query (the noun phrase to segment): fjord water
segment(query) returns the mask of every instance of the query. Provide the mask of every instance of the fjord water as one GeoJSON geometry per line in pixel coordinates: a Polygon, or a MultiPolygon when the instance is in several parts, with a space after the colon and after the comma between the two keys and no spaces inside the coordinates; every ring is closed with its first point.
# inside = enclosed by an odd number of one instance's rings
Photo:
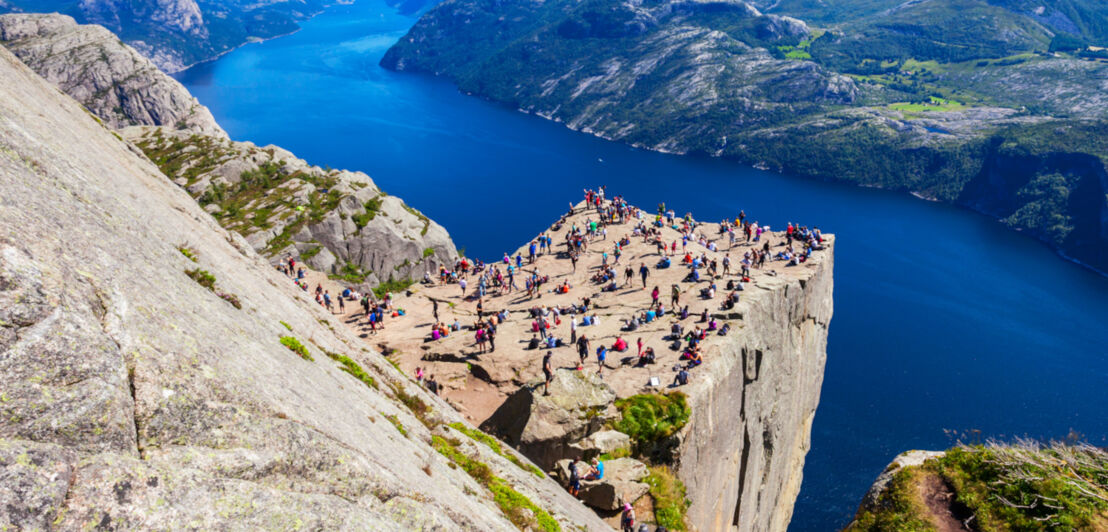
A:
{"type": "Polygon", "coordinates": [[[801,490],[790,531],[833,530],[846,525],[865,490],[890,459],[905,449],[942,449],[961,439],[1062,438],[1074,430],[1096,445],[1108,445],[1108,279],[1063,260],[1043,246],[977,214],[900,194],[777,175],[721,161],[650,153],[570,131],[557,124],[458,93],[448,82],[426,76],[388,72],[376,65],[384,52],[416,19],[398,14],[381,0],[361,0],[353,5],[336,7],[310,21],[295,35],[244,47],[212,63],[185,72],[179,77],[236,140],[279,145],[315,164],[366,171],[382,189],[403,198],[445,226],[468,255],[495,260],[544,229],[582,195],[582,188],[602,185],[649,210],[659,202],[712,222],[745,210],[752,218],[780,229],[789,221],[816,225],[837,235],[834,318],[831,325],[826,373],[801,490]]]}

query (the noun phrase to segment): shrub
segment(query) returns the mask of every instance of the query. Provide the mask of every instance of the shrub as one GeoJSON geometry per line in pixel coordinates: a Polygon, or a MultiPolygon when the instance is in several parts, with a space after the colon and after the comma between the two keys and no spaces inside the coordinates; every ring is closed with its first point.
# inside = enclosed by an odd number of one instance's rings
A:
{"type": "Polygon", "coordinates": [[[196,268],[194,269],[184,271],[189,277],[202,286],[213,292],[215,289],[216,279],[214,275],[203,269],[196,268]]]}
{"type": "Polygon", "coordinates": [[[393,292],[400,292],[405,290],[415,283],[410,279],[394,280],[390,277],[388,281],[383,282],[373,289],[374,295],[379,299],[383,298],[386,293],[393,292]]]}
{"type": "Polygon", "coordinates": [[[219,292],[215,292],[219,297],[227,302],[237,309],[241,309],[242,307],[241,301],[239,299],[236,295],[229,293],[219,292]]]}
{"type": "Polygon", "coordinates": [[[651,443],[670,436],[683,427],[687,422],[691,413],[686,396],[679,391],[668,394],[640,394],[617,400],[615,404],[621,413],[621,419],[614,424],[615,429],[627,434],[638,443],[651,443]]]}
{"type": "Polygon", "coordinates": [[[280,339],[280,343],[306,360],[312,361],[314,360],[311,356],[308,350],[297,338],[290,336],[282,336],[280,339]]]}
{"type": "Polygon", "coordinates": [[[654,510],[656,523],[671,530],[687,530],[685,519],[689,503],[683,483],[667,468],[663,466],[653,466],[644,481],[649,485],[649,492],[654,502],[654,510]]]}

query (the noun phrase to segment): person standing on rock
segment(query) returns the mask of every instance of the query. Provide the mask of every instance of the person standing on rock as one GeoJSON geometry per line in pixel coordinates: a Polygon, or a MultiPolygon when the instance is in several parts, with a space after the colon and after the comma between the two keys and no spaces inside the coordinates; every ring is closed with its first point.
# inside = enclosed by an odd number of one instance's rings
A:
{"type": "Polygon", "coordinates": [[[671,290],[671,307],[675,307],[679,306],[680,290],[679,286],[677,284],[673,284],[671,290]]]}
{"type": "Polygon", "coordinates": [[[490,346],[490,352],[495,352],[495,339],[496,327],[490,323],[486,329],[486,336],[490,346]]]}
{"type": "Polygon", "coordinates": [[[651,293],[652,299],[651,308],[656,307],[659,302],[660,292],[659,287],[655,286],[651,293]]]}
{"type": "Polygon", "coordinates": [[[598,363],[598,375],[602,376],[602,372],[604,368],[607,354],[607,349],[602,343],[596,351],[598,363]]]}
{"type": "Polygon", "coordinates": [[[436,323],[439,321],[438,308],[438,301],[434,299],[431,299],[432,303],[432,312],[434,320],[436,323]]]}
{"type": "Polygon", "coordinates": [[[461,289],[461,294],[464,299],[465,295],[467,283],[466,280],[463,278],[459,280],[459,285],[461,289]]]}
{"type": "Polygon", "coordinates": [[[587,335],[582,335],[576,342],[578,350],[580,361],[577,369],[581,369],[586,358],[589,350],[589,340],[587,339],[587,335]]]}
{"type": "Polygon", "coordinates": [[[640,263],[639,273],[643,284],[643,289],[645,289],[647,279],[649,275],[649,268],[645,267],[645,263],[640,263]]]}
{"type": "Polygon", "coordinates": [[[553,379],[553,372],[551,359],[552,357],[552,351],[548,350],[544,356],[542,364],[543,366],[543,372],[545,377],[544,386],[544,396],[549,396],[549,386],[553,379]]]}

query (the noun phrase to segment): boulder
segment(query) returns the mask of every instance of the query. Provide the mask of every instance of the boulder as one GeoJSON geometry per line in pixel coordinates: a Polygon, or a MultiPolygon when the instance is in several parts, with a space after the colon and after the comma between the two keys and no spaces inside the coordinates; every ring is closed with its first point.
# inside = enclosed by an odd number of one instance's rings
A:
{"type": "Polygon", "coordinates": [[[623,433],[612,430],[605,430],[591,434],[585,438],[577,442],[570,444],[570,448],[580,452],[582,457],[589,458],[599,455],[612,452],[619,449],[627,449],[631,447],[631,440],[629,436],[623,433]]]}
{"type": "Polygon", "coordinates": [[[579,496],[584,503],[592,507],[603,510],[618,510],[624,502],[633,503],[649,491],[649,486],[642,481],[649,473],[647,466],[640,461],[629,458],[621,458],[604,462],[605,474],[604,479],[593,481],[583,481],[579,496]]]}
{"type": "Polygon", "coordinates": [[[613,404],[615,397],[614,391],[596,373],[557,368],[549,390],[550,396],[543,395],[541,381],[532,381],[510,396],[482,426],[485,430],[501,434],[507,441],[516,445],[526,455],[544,468],[551,468],[559,459],[575,457],[580,453],[570,445],[601,429],[607,421],[616,415],[613,404]]]}

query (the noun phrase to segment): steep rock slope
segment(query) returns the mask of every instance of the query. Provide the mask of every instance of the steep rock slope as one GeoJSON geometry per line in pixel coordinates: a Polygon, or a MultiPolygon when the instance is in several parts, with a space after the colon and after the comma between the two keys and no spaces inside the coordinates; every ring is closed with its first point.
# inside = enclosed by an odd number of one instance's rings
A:
{"type": "Polygon", "coordinates": [[[403,282],[421,279],[426,271],[434,275],[439,264],[451,265],[458,252],[445,229],[396,197],[387,195],[365,173],[323,169],[307,163],[275,145],[266,147],[183,131],[169,131],[163,128],[138,127],[125,129],[122,134],[137,145],[168,176],[185,189],[226,228],[242,234],[254,249],[276,261],[290,254],[301,258],[316,270],[335,275],[352,284],[367,283],[374,286],[386,281],[403,282]]]}
{"type": "Polygon", "coordinates": [[[191,193],[222,225],[243,235],[254,249],[275,261],[288,255],[300,256],[316,269],[341,277],[349,283],[375,286],[387,281],[405,282],[454,259],[458,254],[446,230],[399,199],[382,193],[366,174],[316,168],[281,148],[230,141],[209,112],[186,89],[98,25],[77,25],[66,15],[0,15],[0,40],[29,66],[139,146],[171,178],[191,193]]]}
{"type": "Polygon", "coordinates": [[[0,50],[0,247],[0,478],[0,528],[262,528],[507,530],[536,521],[545,528],[604,529],[604,525],[557,486],[463,438],[441,423],[462,421],[453,410],[411,383],[303,296],[235,234],[227,232],[149,162],[5,50],[0,50]],[[470,477],[456,463],[486,463],[489,477],[470,477]]]}
{"type": "Polygon", "coordinates": [[[226,136],[207,108],[201,105],[180,83],[161,72],[146,58],[121,42],[117,37],[103,27],[95,25],[78,25],[71,17],[54,14],[0,14],[0,42],[35,71],[79,102],[113,128],[131,125],[162,125],[179,129],[188,129],[211,135],[226,136]]]}

